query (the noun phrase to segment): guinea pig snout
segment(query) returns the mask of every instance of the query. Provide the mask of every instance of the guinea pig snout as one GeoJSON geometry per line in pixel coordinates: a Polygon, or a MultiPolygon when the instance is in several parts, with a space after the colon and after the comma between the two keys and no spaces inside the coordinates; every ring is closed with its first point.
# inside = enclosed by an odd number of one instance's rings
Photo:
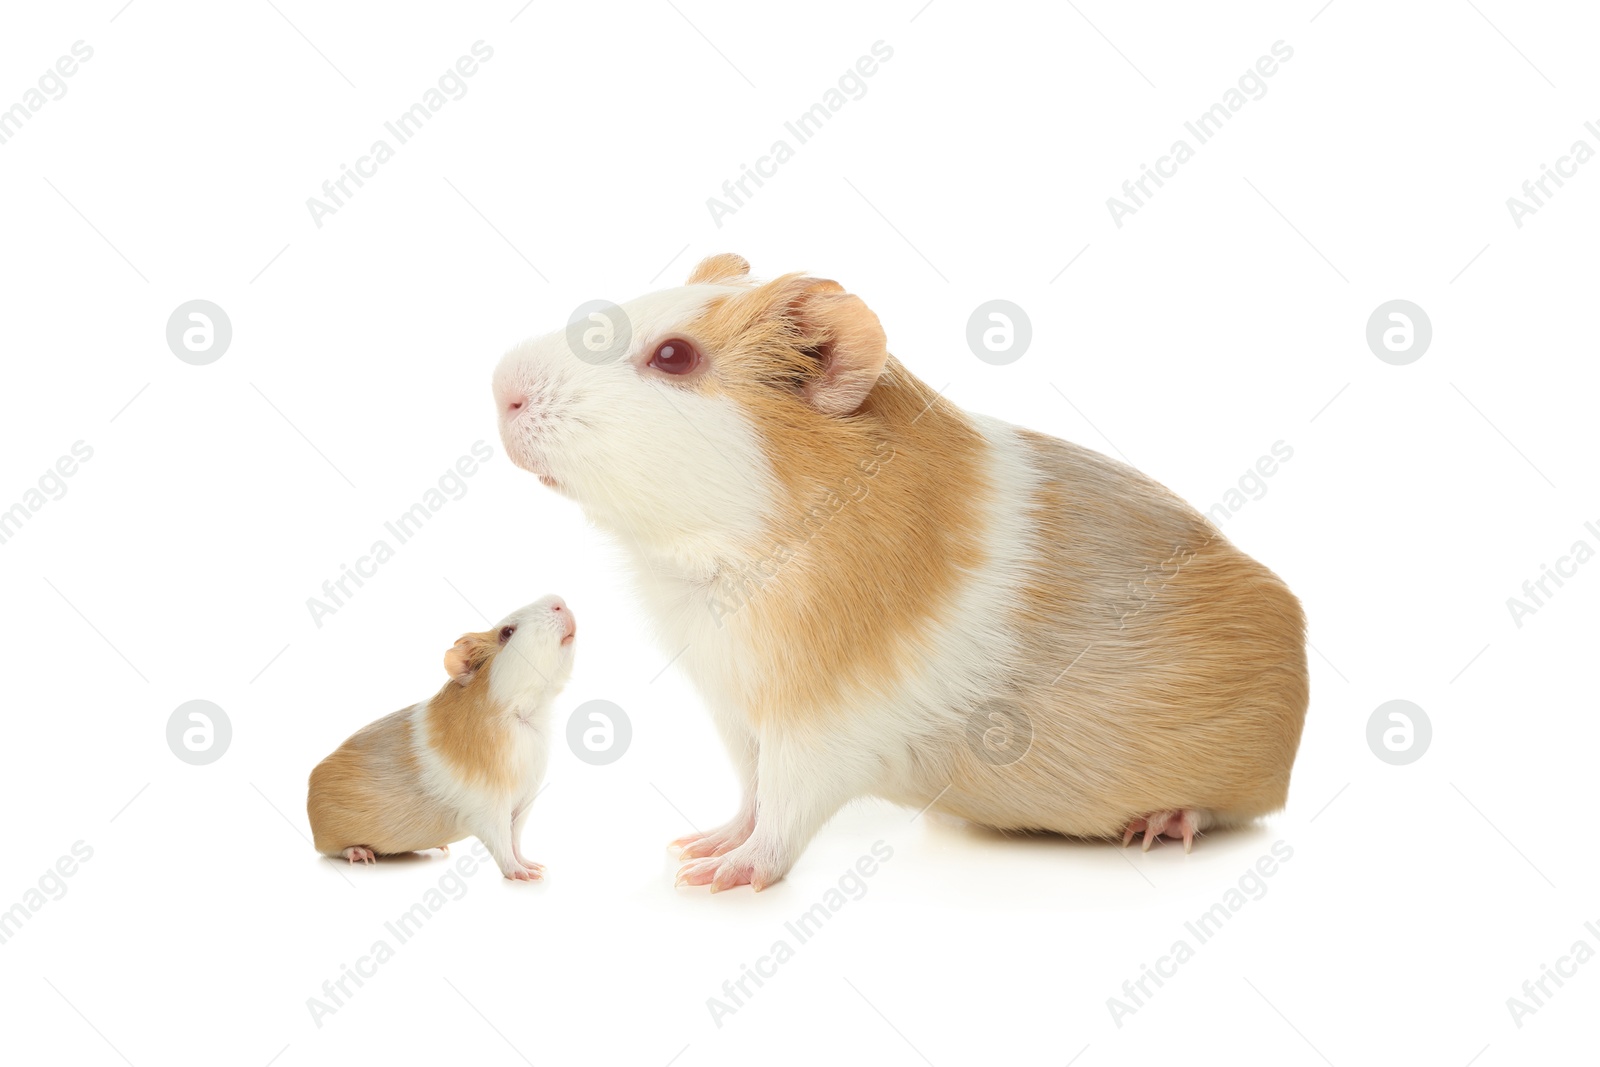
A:
{"type": "Polygon", "coordinates": [[[536,397],[535,391],[505,378],[497,378],[494,384],[495,399],[502,418],[511,419],[529,407],[536,397]]]}
{"type": "Polygon", "coordinates": [[[576,621],[570,609],[561,598],[556,597],[551,605],[550,610],[555,617],[558,626],[562,632],[561,645],[569,645],[574,640],[576,633],[576,621]]]}
{"type": "Polygon", "coordinates": [[[538,362],[511,353],[506,356],[496,368],[492,380],[492,390],[498,413],[503,420],[510,421],[539,406],[548,391],[547,375],[538,362]]]}

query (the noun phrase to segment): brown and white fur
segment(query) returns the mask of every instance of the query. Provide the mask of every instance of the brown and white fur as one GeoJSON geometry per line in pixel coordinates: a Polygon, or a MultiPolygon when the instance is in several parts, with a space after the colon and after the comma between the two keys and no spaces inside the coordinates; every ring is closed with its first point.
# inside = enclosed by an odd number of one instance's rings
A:
{"type": "Polygon", "coordinates": [[[576,627],[571,611],[559,597],[547,596],[512,613],[489,631],[464,634],[443,656],[449,679],[432,698],[368,724],[348,739],[311,772],[307,808],[317,851],[354,862],[371,862],[378,856],[442,847],[468,836],[479,837],[507,879],[541,879],[544,868],[520,855],[520,833],[544,776],[548,758],[551,705],[571,673],[576,627]]]}
{"type": "Polygon", "coordinates": [[[744,787],[741,807],[724,827],[685,838],[680,883],[762,887],[784,876],[816,831],[849,799],[873,794],[919,809],[928,805],[990,827],[1152,841],[1245,822],[1283,807],[1309,696],[1301,605],[1274,574],[1236,549],[1197,511],[1139,471],[1073,444],[957,409],[890,356],[876,315],[836,283],[796,274],[757,284],[740,257],[723,254],[703,261],[686,284],[624,304],[632,342],[613,362],[577,358],[563,330],[514,347],[493,377],[503,440],[512,459],[576,502],[630,550],[650,616],[704,696],[744,787]]]}

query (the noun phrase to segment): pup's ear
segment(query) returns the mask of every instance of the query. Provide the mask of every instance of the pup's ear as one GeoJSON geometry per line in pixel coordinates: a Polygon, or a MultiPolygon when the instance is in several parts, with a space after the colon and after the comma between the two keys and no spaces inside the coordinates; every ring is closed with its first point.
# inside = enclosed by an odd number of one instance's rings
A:
{"type": "Polygon", "coordinates": [[[498,646],[495,635],[490,633],[470,633],[462,636],[444,655],[444,666],[450,678],[464,687],[471,682],[480,668],[486,663],[498,646]]]}
{"type": "Polygon", "coordinates": [[[878,318],[859,297],[847,292],[836,281],[805,277],[780,278],[774,285],[786,285],[779,311],[789,322],[795,334],[795,346],[816,360],[821,372],[807,381],[801,393],[814,410],[826,415],[843,417],[857,410],[875,385],[887,361],[886,338],[878,318]]]}
{"type": "Polygon", "coordinates": [[[744,277],[749,273],[749,264],[743,257],[732,253],[720,253],[708,257],[702,260],[687,279],[689,285],[722,282],[744,277]]]}

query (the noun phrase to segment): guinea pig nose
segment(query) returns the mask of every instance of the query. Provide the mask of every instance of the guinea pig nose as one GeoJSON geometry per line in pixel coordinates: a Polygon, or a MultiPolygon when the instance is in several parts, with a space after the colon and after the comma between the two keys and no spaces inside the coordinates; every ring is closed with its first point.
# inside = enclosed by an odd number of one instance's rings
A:
{"type": "Polygon", "coordinates": [[[497,380],[494,384],[494,395],[502,413],[508,416],[516,414],[528,404],[530,397],[527,389],[511,382],[497,380]]]}

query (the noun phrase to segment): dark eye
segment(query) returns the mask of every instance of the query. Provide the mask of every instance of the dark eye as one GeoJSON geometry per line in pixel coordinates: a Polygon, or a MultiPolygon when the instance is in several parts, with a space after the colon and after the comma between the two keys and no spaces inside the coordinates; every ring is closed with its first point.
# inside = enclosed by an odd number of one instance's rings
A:
{"type": "Polygon", "coordinates": [[[516,627],[509,625],[504,627],[500,630],[498,639],[500,645],[504,646],[515,632],[516,627]]]}
{"type": "Polygon", "coordinates": [[[650,366],[667,374],[680,375],[688,373],[696,368],[700,362],[700,355],[697,349],[688,341],[678,338],[674,338],[662,342],[658,345],[649,361],[650,366]]]}

